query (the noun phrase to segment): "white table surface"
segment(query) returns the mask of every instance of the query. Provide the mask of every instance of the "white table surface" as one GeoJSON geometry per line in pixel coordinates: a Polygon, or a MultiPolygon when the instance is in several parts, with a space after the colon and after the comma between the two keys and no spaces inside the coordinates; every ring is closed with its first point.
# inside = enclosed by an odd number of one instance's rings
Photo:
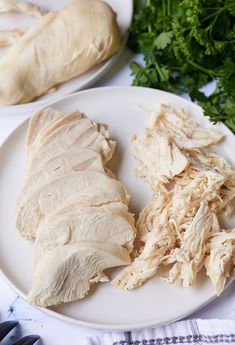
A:
{"type": "MultiPolygon", "coordinates": [[[[4,280],[0,277],[0,321],[7,320],[18,320],[21,325],[13,334],[16,338],[22,336],[34,333],[41,335],[41,341],[37,342],[42,345],[82,345],[85,341],[86,337],[102,332],[94,330],[80,327],[60,321],[43,313],[36,308],[30,305],[23,300],[8,286],[4,280]]],[[[199,311],[187,318],[195,318],[210,319],[214,318],[223,319],[235,319],[235,283],[233,283],[221,296],[199,311]]],[[[117,85],[131,85],[132,78],[130,75],[129,63],[133,57],[129,50],[125,49],[114,67],[99,81],[93,87],[117,85]]],[[[7,136],[25,119],[31,114],[14,114],[0,113],[0,144],[4,141],[7,136]]],[[[7,338],[1,345],[8,345],[7,338]]]]}

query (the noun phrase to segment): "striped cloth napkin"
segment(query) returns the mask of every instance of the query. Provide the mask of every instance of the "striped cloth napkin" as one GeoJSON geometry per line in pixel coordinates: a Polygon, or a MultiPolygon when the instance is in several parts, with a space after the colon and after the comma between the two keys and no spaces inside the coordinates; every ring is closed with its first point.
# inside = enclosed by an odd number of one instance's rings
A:
{"type": "Polygon", "coordinates": [[[86,345],[156,345],[179,344],[192,344],[196,345],[213,344],[235,344],[235,320],[209,320],[193,319],[191,320],[177,322],[163,327],[130,332],[110,332],[100,336],[91,337],[87,339],[86,345]]]}

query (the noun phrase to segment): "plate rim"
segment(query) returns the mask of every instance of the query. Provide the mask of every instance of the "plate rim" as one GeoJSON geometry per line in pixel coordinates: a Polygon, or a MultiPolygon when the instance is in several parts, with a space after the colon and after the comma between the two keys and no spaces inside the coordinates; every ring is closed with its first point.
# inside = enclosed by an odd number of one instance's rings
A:
{"type": "MultiPolygon", "coordinates": [[[[9,286],[14,291],[30,306],[46,314],[59,320],[83,327],[109,331],[118,331],[139,330],[145,328],[160,327],[182,319],[201,309],[217,298],[216,294],[214,293],[203,303],[199,306],[195,308],[194,307],[185,313],[180,314],[178,317],[174,317],[165,322],[144,322],[136,324],[127,324],[109,325],[101,323],[89,322],[76,319],[69,317],[47,308],[32,306],[27,300],[26,296],[8,277],[0,266],[0,275],[9,286]]],[[[141,89],[147,92],[151,91],[169,96],[197,107],[201,112],[201,107],[193,102],[178,95],[157,89],[134,86],[107,86],[103,87],[99,87],[78,91],[72,94],[68,94],[53,101],[36,110],[38,111],[51,106],[55,106],[59,103],[72,97],[76,98],[83,94],[87,94],[95,92],[101,92],[109,90],[117,91],[122,90],[126,90],[141,89]]],[[[24,120],[8,134],[0,146],[0,150],[4,149],[4,147],[13,134],[28,122],[31,116],[24,120]]],[[[235,137],[231,130],[227,126],[220,122],[216,127],[220,127],[222,131],[233,137],[235,142],[235,137]]],[[[229,279],[222,293],[235,281],[235,274],[229,278],[229,279]]]]}

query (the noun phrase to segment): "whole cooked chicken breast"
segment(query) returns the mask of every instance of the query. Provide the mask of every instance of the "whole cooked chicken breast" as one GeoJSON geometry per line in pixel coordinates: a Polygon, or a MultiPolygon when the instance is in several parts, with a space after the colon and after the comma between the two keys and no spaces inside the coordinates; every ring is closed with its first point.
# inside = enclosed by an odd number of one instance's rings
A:
{"type": "Polygon", "coordinates": [[[0,61],[0,104],[10,105],[13,104],[25,103],[46,92],[54,86],[79,75],[111,56],[117,51],[120,46],[120,35],[115,14],[111,8],[106,2],[98,0],[71,0],[64,8],[57,12],[51,12],[39,19],[37,23],[30,28],[6,53],[0,61]]]}
{"type": "Polygon", "coordinates": [[[29,302],[36,305],[45,307],[73,301],[83,298],[88,294],[91,285],[99,281],[104,281],[103,270],[109,268],[128,264],[130,260],[127,250],[119,245],[90,242],[79,242],[58,247],[46,253],[35,270],[32,288],[28,295],[29,302]]]}

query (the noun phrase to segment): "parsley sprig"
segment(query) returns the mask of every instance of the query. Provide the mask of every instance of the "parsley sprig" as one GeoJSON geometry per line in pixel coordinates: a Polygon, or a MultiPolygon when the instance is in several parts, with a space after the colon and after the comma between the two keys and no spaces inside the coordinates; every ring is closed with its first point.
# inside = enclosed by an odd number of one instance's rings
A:
{"type": "Polygon", "coordinates": [[[144,67],[134,61],[131,64],[131,69],[134,76],[133,85],[152,87],[176,93],[188,93],[193,101],[197,101],[202,106],[204,113],[214,123],[222,120],[235,134],[235,0],[146,0],[143,2],[135,1],[135,15],[130,31],[129,44],[133,51],[142,53],[144,58],[144,67]],[[215,91],[208,98],[200,89],[211,80],[217,80],[215,91]]]}

